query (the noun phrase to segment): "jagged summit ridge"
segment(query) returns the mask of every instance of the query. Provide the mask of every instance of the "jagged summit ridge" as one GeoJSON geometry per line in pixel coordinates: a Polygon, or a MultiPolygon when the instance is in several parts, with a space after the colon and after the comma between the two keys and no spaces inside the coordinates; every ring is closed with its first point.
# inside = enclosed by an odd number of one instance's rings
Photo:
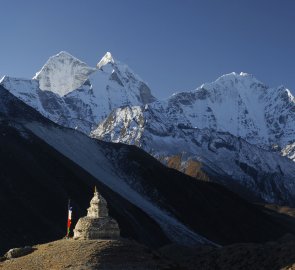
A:
{"type": "Polygon", "coordinates": [[[251,88],[254,85],[260,85],[266,87],[264,88],[268,88],[268,86],[262,83],[262,82],[255,78],[255,76],[251,74],[243,72],[238,73],[234,72],[230,72],[232,73],[225,74],[217,78],[214,82],[206,83],[203,84],[194,91],[196,91],[199,89],[208,87],[211,91],[213,85],[213,87],[224,86],[226,88],[235,88],[236,91],[238,91],[251,88]]]}

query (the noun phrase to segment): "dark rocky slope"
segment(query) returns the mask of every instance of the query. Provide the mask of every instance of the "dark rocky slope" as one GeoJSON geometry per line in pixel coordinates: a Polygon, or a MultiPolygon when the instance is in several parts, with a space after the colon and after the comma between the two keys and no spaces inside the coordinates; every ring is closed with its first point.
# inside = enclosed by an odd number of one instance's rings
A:
{"type": "Polygon", "coordinates": [[[295,270],[295,255],[294,251],[295,245],[295,239],[293,235],[286,235],[277,241],[264,243],[265,244],[246,243],[230,245],[220,248],[208,247],[192,248],[176,246],[167,246],[160,249],[160,253],[167,258],[171,260],[187,270],[193,270],[197,269],[208,270],[216,269],[223,270],[234,270],[238,269],[249,270],[295,270]]]}

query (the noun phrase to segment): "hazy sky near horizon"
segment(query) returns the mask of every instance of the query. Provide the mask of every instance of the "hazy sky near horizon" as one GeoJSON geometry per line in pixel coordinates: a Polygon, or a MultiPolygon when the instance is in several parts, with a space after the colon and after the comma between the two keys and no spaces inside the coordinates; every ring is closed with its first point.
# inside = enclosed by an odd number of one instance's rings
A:
{"type": "Polygon", "coordinates": [[[203,83],[213,81],[222,74],[241,71],[254,74],[256,78],[272,86],[284,85],[295,93],[295,0],[158,0],[56,0],[44,1],[0,0],[1,16],[0,75],[30,78],[39,70],[50,56],[64,50],[84,61],[91,66],[95,66],[105,52],[110,51],[115,58],[128,65],[149,84],[156,97],[165,98],[175,92],[194,89],[203,83]]]}

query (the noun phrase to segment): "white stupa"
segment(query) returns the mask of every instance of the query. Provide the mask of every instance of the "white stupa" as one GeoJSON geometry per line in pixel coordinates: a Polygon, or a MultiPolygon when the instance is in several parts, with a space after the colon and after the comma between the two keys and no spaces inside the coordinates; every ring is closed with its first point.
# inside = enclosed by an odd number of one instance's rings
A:
{"type": "Polygon", "coordinates": [[[107,204],[106,200],[98,193],[96,187],[95,188],[94,195],[90,202],[90,206],[87,210],[87,216],[80,218],[77,223],[74,230],[74,239],[116,239],[120,237],[120,230],[117,222],[108,215],[108,211],[107,204]]]}

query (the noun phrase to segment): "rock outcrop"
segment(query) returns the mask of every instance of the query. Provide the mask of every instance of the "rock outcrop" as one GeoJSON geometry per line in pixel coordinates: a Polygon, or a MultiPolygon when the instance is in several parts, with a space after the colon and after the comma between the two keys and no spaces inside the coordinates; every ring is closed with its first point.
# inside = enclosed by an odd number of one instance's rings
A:
{"type": "Polygon", "coordinates": [[[117,222],[108,215],[108,211],[107,204],[106,200],[98,193],[96,187],[95,189],[94,196],[90,202],[90,206],[87,210],[87,216],[80,218],[75,227],[74,232],[74,239],[116,239],[120,237],[120,230],[117,222]]]}
{"type": "Polygon", "coordinates": [[[24,246],[26,247],[19,248],[15,248],[11,249],[4,255],[5,259],[9,259],[21,257],[26,255],[29,254],[35,250],[30,246],[24,246]]]}

